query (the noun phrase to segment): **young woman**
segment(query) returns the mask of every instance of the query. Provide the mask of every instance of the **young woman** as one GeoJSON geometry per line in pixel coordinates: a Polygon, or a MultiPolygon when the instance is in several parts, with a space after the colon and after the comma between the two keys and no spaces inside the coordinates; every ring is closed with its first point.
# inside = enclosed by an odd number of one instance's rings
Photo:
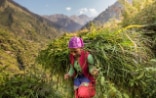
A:
{"type": "Polygon", "coordinates": [[[64,75],[64,78],[67,79],[71,77],[73,77],[74,81],[74,86],[75,98],[92,98],[95,94],[95,83],[94,74],[95,76],[98,72],[98,71],[94,65],[94,60],[92,55],[88,52],[84,50],[83,51],[84,44],[82,39],[78,37],[72,37],[69,41],[68,47],[70,51],[70,67],[69,72],[64,75]]]}

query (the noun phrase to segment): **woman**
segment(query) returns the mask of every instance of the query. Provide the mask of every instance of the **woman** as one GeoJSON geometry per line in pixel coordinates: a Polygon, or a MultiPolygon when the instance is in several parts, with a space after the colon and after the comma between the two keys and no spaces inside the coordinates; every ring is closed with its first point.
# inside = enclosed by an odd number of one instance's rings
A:
{"type": "Polygon", "coordinates": [[[67,79],[71,77],[75,78],[74,79],[74,86],[75,98],[90,98],[94,96],[95,94],[95,89],[94,84],[95,86],[95,80],[93,76],[97,74],[98,72],[98,71],[94,65],[94,61],[92,55],[88,52],[84,50],[83,51],[84,44],[82,39],[78,37],[72,37],[69,42],[68,47],[70,51],[70,67],[69,72],[64,75],[64,78],[67,79]]]}

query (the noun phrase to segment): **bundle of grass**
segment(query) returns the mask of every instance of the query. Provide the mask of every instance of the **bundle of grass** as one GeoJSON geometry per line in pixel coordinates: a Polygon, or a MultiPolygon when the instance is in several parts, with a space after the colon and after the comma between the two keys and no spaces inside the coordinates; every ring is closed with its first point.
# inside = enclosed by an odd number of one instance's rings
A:
{"type": "MultiPolygon", "coordinates": [[[[155,85],[156,81],[155,80],[150,78],[151,77],[155,77],[155,74],[156,70],[149,71],[146,69],[151,68],[155,69],[155,66],[152,66],[148,63],[153,56],[153,54],[149,48],[144,45],[146,39],[142,37],[141,33],[133,30],[121,29],[115,30],[105,29],[100,29],[96,31],[92,32],[88,32],[80,33],[77,35],[80,36],[84,39],[85,45],[85,49],[91,53],[94,57],[96,64],[96,65],[100,70],[99,69],[99,74],[97,78],[97,93],[96,98],[142,98],[142,96],[146,97],[150,97],[155,96],[155,93],[150,93],[156,91],[156,88],[150,89],[149,85],[155,85]],[[151,90],[149,92],[148,89],[149,89],[151,90]]],[[[47,49],[41,51],[37,59],[39,63],[43,65],[45,68],[50,69],[54,76],[58,76],[58,78],[61,77],[59,82],[64,82],[62,77],[69,65],[69,61],[68,56],[69,58],[68,46],[67,48],[68,41],[72,35],[73,34],[65,34],[65,35],[59,38],[54,40],[48,47],[47,49]]]]}
{"type": "Polygon", "coordinates": [[[156,11],[155,13],[156,5],[156,1],[154,0],[140,0],[142,1],[138,0],[132,0],[132,3],[125,2],[125,0],[119,0],[124,6],[123,15],[123,19],[121,23],[123,27],[130,25],[141,25],[145,27],[140,29],[144,32],[145,37],[148,37],[149,39],[148,45],[149,45],[155,54],[156,56],[156,43],[155,45],[156,37],[156,11]]]}

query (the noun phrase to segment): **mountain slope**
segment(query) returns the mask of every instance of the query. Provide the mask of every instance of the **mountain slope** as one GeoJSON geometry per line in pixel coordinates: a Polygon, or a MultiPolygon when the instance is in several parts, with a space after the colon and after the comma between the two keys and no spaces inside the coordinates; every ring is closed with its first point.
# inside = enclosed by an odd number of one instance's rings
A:
{"type": "Polygon", "coordinates": [[[74,21],[67,16],[62,14],[54,14],[56,15],[44,16],[44,17],[48,19],[58,25],[59,25],[65,29],[63,30],[66,30],[68,32],[72,32],[78,30],[82,27],[81,24],[79,24],[74,21]]]}
{"type": "Polygon", "coordinates": [[[63,27],[65,31],[66,30],[68,32],[73,32],[78,30],[83,26],[89,21],[93,18],[91,18],[85,15],[76,16],[76,15],[71,16],[67,16],[62,14],[54,14],[56,15],[42,16],[48,19],[61,27],[63,27]]]}
{"type": "Polygon", "coordinates": [[[6,71],[10,73],[10,71],[13,75],[13,73],[17,73],[29,66],[34,63],[35,59],[36,55],[37,57],[37,52],[41,47],[41,45],[40,44],[35,42],[22,39],[21,38],[16,36],[12,33],[9,31],[5,29],[0,28],[0,55],[1,53],[0,58],[0,69],[2,68],[6,68],[6,71]]]}
{"type": "Polygon", "coordinates": [[[0,54],[1,52],[0,59],[0,69],[4,67],[5,68],[6,67],[8,71],[8,72],[12,72],[15,73],[21,70],[27,68],[25,67],[30,66],[35,62],[35,58],[40,50],[40,49],[44,48],[47,42],[55,38],[61,34],[62,34],[63,31],[62,30],[59,26],[48,20],[42,17],[31,12],[30,11],[11,0],[1,0],[0,3],[0,54]]]}
{"type": "Polygon", "coordinates": [[[92,21],[86,24],[83,28],[86,28],[84,27],[88,28],[92,22],[95,26],[101,26],[107,22],[111,19],[113,18],[118,19],[120,18],[122,9],[124,8],[122,6],[118,1],[116,2],[112,5],[110,6],[104,11],[99,15],[92,21]]]}
{"type": "Polygon", "coordinates": [[[76,22],[83,26],[88,22],[92,20],[94,18],[90,17],[86,16],[88,15],[78,15],[80,16],[72,15],[74,16],[70,16],[70,20],[71,19],[76,22]]]}
{"type": "Polygon", "coordinates": [[[51,22],[46,19],[45,19],[40,16],[33,13],[29,11],[25,8],[23,7],[11,0],[1,0],[0,5],[1,10],[0,11],[0,27],[8,29],[14,33],[16,35],[20,36],[22,38],[30,40],[40,41],[42,39],[50,39],[55,38],[60,32],[61,34],[61,28],[60,30],[56,29],[56,27],[59,28],[59,26],[51,22]]]}

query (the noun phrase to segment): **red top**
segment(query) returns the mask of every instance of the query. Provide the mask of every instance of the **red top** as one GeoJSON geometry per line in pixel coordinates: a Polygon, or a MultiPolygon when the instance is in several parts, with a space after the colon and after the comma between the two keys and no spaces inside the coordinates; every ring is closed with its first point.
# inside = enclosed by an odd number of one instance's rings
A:
{"type": "MultiPolygon", "coordinates": [[[[89,52],[82,50],[81,53],[79,61],[78,61],[81,67],[83,75],[89,79],[94,85],[95,83],[95,79],[94,78],[89,72],[87,59],[89,52]]],[[[74,57],[71,53],[70,56],[70,62],[74,67],[74,57]]]]}

